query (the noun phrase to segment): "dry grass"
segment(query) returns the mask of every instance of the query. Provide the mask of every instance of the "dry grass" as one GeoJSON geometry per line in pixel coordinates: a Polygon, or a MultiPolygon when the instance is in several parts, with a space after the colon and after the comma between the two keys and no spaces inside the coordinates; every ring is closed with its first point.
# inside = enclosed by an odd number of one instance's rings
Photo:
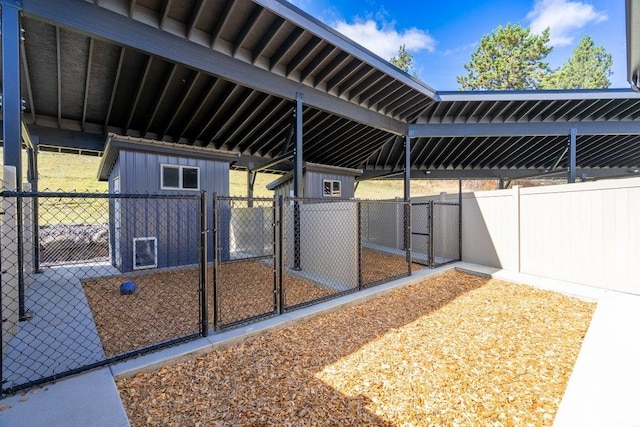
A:
{"type": "Polygon", "coordinates": [[[359,305],[332,313],[216,351],[206,356],[118,381],[118,387],[132,425],[383,425],[551,425],[594,309],[594,305],[555,293],[454,272],[448,272],[359,305]]]}
{"type": "MultiPolygon", "coordinates": [[[[83,285],[107,357],[146,347],[161,342],[199,332],[198,268],[185,268],[161,271],[86,280],[83,285]],[[120,284],[127,279],[133,279],[139,288],[133,295],[121,296],[119,290],[120,284]]],[[[256,317],[273,314],[278,306],[275,299],[273,269],[270,265],[257,261],[223,263],[218,270],[219,287],[217,292],[219,325],[224,326],[256,317]]],[[[400,257],[363,250],[363,273],[367,284],[406,272],[406,261],[400,257]]],[[[336,290],[323,288],[292,274],[287,274],[284,280],[285,300],[288,307],[322,298],[337,292],[336,290]]],[[[209,313],[209,325],[213,327],[213,304],[210,296],[209,313]]],[[[210,267],[207,273],[210,279],[213,273],[210,267]]]]}

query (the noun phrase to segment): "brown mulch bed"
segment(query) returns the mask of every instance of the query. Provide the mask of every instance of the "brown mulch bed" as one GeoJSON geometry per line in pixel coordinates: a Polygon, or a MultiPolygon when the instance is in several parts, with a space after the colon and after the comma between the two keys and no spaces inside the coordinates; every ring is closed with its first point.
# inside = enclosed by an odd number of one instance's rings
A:
{"type": "MultiPolygon", "coordinates": [[[[83,285],[106,355],[110,357],[161,342],[199,332],[198,271],[195,267],[169,270],[86,280],[83,285]],[[127,279],[133,279],[139,288],[133,295],[120,296],[119,285],[127,279]]],[[[224,263],[219,267],[218,276],[221,284],[218,290],[219,325],[226,325],[274,312],[273,270],[270,265],[257,261],[224,263]]],[[[363,273],[368,280],[380,280],[407,270],[404,258],[363,250],[363,273]]],[[[285,278],[285,300],[288,307],[322,298],[334,294],[335,290],[323,288],[292,274],[287,274],[285,278]]],[[[213,305],[210,297],[209,322],[213,326],[213,305]]],[[[212,271],[210,267],[207,274],[212,278],[212,271]]]]}
{"type": "MultiPolygon", "coordinates": [[[[406,275],[408,268],[407,262],[404,256],[400,256],[392,255],[364,248],[362,250],[362,278],[365,285],[379,282],[392,277],[406,275]]],[[[414,271],[425,267],[414,262],[411,267],[414,271]]]]}
{"type": "Polygon", "coordinates": [[[217,350],[205,356],[118,381],[118,387],[132,425],[382,425],[551,425],[596,305],[555,293],[451,271],[397,290],[359,305],[314,318],[278,331],[250,338],[241,343],[217,350]]]}

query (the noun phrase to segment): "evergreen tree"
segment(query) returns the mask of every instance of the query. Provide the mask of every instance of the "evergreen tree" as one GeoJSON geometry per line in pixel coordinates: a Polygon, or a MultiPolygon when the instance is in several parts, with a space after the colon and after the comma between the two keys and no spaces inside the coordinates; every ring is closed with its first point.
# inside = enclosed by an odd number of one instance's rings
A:
{"type": "Polygon", "coordinates": [[[588,36],[584,36],[574,50],[571,58],[558,69],[551,73],[542,81],[541,88],[546,89],[587,89],[608,88],[611,83],[609,78],[612,74],[612,55],[606,51],[603,46],[596,46],[593,40],[588,36]]]}
{"type": "Polygon", "coordinates": [[[548,45],[550,37],[550,32],[548,28],[539,35],[533,34],[528,27],[523,27],[519,24],[513,25],[509,24],[504,27],[500,26],[491,33],[483,36],[477,50],[472,54],[470,62],[464,65],[467,75],[457,77],[457,81],[460,85],[460,90],[508,90],[537,89],[546,75],[550,73],[549,64],[543,61],[553,48],[548,45]]]}
{"type": "Polygon", "coordinates": [[[413,55],[406,51],[406,45],[402,44],[399,48],[398,55],[391,58],[389,62],[404,71],[409,72],[413,65],[413,55]]]}

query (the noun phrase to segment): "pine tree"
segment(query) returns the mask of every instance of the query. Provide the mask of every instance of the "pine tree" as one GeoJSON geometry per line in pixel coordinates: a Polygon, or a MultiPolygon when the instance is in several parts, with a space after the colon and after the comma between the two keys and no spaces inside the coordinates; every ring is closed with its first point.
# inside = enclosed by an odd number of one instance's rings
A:
{"type": "Polygon", "coordinates": [[[603,46],[596,46],[593,40],[588,36],[584,36],[574,50],[571,58],[558,69],[551,73],[542,81],[541,88],[546,89],[578,89],[582,88],[586,89],[607,88],[611,85],[609,78],[612,74],[612,55],[606,51],[603,46]]]}
{"type": "Polygon", "coordinates": [[[463,67],[469,73],[465,76],[458,76],[457,81],[460,85],[460,90],[508,90],[537,89],[546,75],[550,72],[549,64],[543,61],[553,48],[548,45],[550,37],[550,32],[548,28],[539,35],[533,34],[528,27],[523,27],[519,24],[513,25],[509,24],[504,27],[500,26],[491,33],[483,36],[477,50],[472,54],[470,62],[463,67]]]}

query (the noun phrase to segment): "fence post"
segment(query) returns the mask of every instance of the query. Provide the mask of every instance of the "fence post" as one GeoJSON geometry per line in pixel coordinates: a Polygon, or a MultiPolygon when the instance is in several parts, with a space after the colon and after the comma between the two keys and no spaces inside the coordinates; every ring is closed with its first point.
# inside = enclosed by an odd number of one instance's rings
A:
{"type": "Polygon", "coordinates": [[[411,200],[408,200],[404,202],[405,204],[405,229],[406,255],[407,260],[408,264],[408,276],[412,275],[412,226],[411,209],[412,205],[411,200]]]}
{"type": "Polygon", "coordinates": [[[434,235],[434,222],[433,218],[434,214],[434,201],[430,199],[429,204],[428,224],[429,234],[429,243],[428,252],[429,264],[429,268],[434,268],[435,264],[434,259],[434,244],[435,240],[434,235]]]}
{"type": "Polygon", "coordinates": [[[284,287],[285,265],[285,247],[286,243],[285,238],[285,228],[286,224],[285,217],[285,199],[281,194],[278,198],[279,212],[279,221],[278,254],[279,291],[279,314],[283,314],[285,305],[285,291],[284,287]]]}
{"type": "Polygon", "coordinates": [[[212,300],[213,308],[213,325],[214,331],[218,331],[218,300],[217,296],[218,284],[218,268],[219,256],[218,254],[219,250],[218,246],[219,228],[219,206],[217,193],[214,193],[213,198],[213,265],[212,269],[213,279],[212,300]]]}
{"type": "Polygon", "coordinates": [[[358,289],[361,290],[363,285],[362,259],[362,216],[361,201],[356,201],[357,211],[357,227],[356,231],[357,235],[357,254],[358,284],[358,289]]]}
{"type": "Polygon", "coordinates": [[[462,262],[462,179],[459,179],[458,205],[458,260],[462,262]]]}
{"type": "Polygon", "coordinates": [[[277,199],[274,197],[272,201],[272,216],[273,220],[272,229],[272,243],[273,281],[273,311],[276,312],[278,311],[279,283],[279,279],[278,250],[279,246],[278,241],[278,214],[277,199]]]}
{"type": "Polygon", "coordinates": [[[207,223],[206,200],[206,192],[202,191],[200,199],[200,282],[201,332],[202,337],[208,337],[208,304],[206,280],[207,276],[206,272],[207,268],[207,223]]]}

